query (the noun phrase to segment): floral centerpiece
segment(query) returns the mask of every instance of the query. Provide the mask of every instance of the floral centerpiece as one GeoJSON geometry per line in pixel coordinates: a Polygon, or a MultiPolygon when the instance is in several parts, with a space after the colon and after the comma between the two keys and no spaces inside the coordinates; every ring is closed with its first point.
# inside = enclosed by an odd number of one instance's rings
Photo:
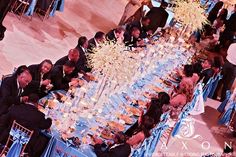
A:
{"type": "Polygon", "coordinates": [[[175,3],[176,6],[175,6],[173,10],[174,10],[174,17],[177,21],[181,23],[185,26],[187,26],[189,27],[194,31],[198,29],[202,29],[204,25],[209,23],[206,16],[204,15],[204,11],[205,11],[200,5],[199,3],[195,1],[185,0],[176,0],[175,3]]]}

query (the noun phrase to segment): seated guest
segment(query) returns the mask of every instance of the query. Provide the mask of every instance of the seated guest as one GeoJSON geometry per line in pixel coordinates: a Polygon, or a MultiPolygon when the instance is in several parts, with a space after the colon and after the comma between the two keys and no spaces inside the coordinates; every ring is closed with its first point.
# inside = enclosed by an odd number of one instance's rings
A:
{"type": "Polygon", "coordinates": [[[88,41],[88,51],[89,53],[93,53],[93,51],[92,50],[97,47],[100,46],[98,45],[105,41],[105,34],[102,32],[100,31],[96,33],[94,37],[95,38],[93,38],[88,41]]]}
{"type": "Polygon", "coordinates": [[[208,59],[206,60],[203,62],[202,62],[201,66],[202,64],[202,69],[203,69],[200,74],[200,80],[204,79],[203,80],[204,85],[206,85],[206,84],[211,77],[213,76],[214,72],[212,69],[213,62],[211,61],[213,60],[208,59]]]}
{"type": "Polygon", "coordinates": [[[76,77],[73,73],[73,72],[75,68],[75,63],[72,61],[67,60],[63,65],[58,65],[53,68],[51,74],[51,79],[53,86],[53,90],[68,90],[70,86],[74,86],[75,87],[79,85],[78,79],[76,79],[76,77]]]}
{"type": "Polygon", "coordinates": [[[171,94],[170,104],[169,106],[165,106],[164,111],[171,110],[171,114],[172,118],[177,118],[180,113],[185,105],[192,100],[193,92],[193,86],[192,81],[188,80],[183,80],[185,81],[181,81],[179,86],[177,90],[176,88],[171,94]]]}
{"type": "Polygon", "coordinates": [[[148,37],[148,27],[150,23],[150,19],[148,17],[144,17],[140,20],[142,21],[135,21],[131,23],[126,26],[126,31],[131,32],[131,31],[133,27],[137,27],[140,31],[140,38],[144,38],[148,37]]]}
{"type": "Polygon", "coordinates": [[[151,130],[154,126],[154,122],[153,118],[152,118],[148,116],[143,116],[141,123],[137,130],[127,141],[127,143],[131,146],[135,148],[141,144],[145,139],[146,138],[148,138],[151,134],[150,132],[151,130]]]}
{"type": "Polygon", "coordinates": [[[130,47],[130,48],[134,47],[138,47],[143,45],[142,40],[138,37],[140,37],[140,31],[137,27],[133,27],[131,31],[132,32],[128,32],[126,31],[124,35],[124,41],[125,45],[130,47]]]}
{"type": "Polygon", "coordinates": [[[119,132],[115,134],[114,137],[113,142],[114,140],[114,144],[107,147],[105,143],[102,140],[97,138],[98,137],[93,137],[94,142],[95,142],[94,148],[95,154],[96,152],[97,157],[129,157],[129,156],[131,152],[131,148],[129,144],[127,142],[126,144],[126,139],[125,135],[121,132],[119,132]]]}
{"type": "Polygon", "coordinates": [[[30,94],[29,97],[28,102],[17,105],[11,107],[8,113],[1,116],[0,119],[0,143],[4,145],[7,139],[12,125],[14,120],[21,125],[29,129],[34,131],[34,132],[27,146],[27,150],[29,154],[30,157],[39,157],[47,145],[47,140],[45,144],[44,137],[40,137],[39,131],[45,129],[49,129],[52,123],[52,120],[48,118],[46,119],[44,114],[38,110],[38,103],[39,97],[35,94],[30,94]]]}
{"type": "Polygon", "coordinates": [[[149,117],[153,118],[154,122],[154,124],[158,124],[160,122],[160,118],[163,112],[162,111],[163,106],[164,106],[170,103],[169,102],[170,98],[168,94],[164,92],[159,92],[157,98],[151,98],[151,102],[147,104],[147,110],[145,114],[143,115],[143,111],[141,114],[137,122],[132,125],[125,133],[126,135],[130,137],[137,131],[138,127],[141,123],[143,116],[149,116],[149,117]]]}
{"type": "Polygon", "coordinates": [[[92,69],[88,68],[88,64],[86,56],[88,45],[88,40],[85,36],[81,36],[78,40],[78,46],[77,44],[76,48],[79,52],[79,58],[78,62],[82,64],[81,65],[85,66],[84,67],[84,69],[82,69],[86,72],[92,71],[90,70],[92,69]]]}
{"type": "Polygon", "coordinates": [[[125,30],[121,27],[119,27],[110,31],[106,34],[106,39],[112,41],[116,43],[116,42],[121,43],[123,42],[124,38],[124,34],[125,30]]]}
{"type": "Polygon", "coordinates": [[[160,92],[159,94],[158,92],[158,98],[152,98],[150,104],[148,104],[148,107],[146,112],[144,116],[148,116],[152,118],[153,118],[154,122],[154,124],[156,124],[160,122],[160,118],[163,112],[162,113],[162,109],[163,105],[169,104],[170,98],[168,94],[164,92],[160,92]]]}
{"type": "Polygon", "coordinates": [[[10,108],[13,104],[16,105],[20,104],[20,102],[26,102],[28,98],[28,96],[23,96],[22,94],[25,87],[31,82],[32,78],[32,77],[27,67],[27,66],[23,65],[25,66],[20,66],[17,70],[13,75],[2,80],[1,86],[0,89],[0,115],[4,114],[4,113],[8,112],[9,106],[10,108]]]}
{"type": "Polygon", "coordinates": [[[78,50],[76,49],[71,49],[68,53],[68,55],[61,58],[57,61],[56,60],[55,66],[60,65],[64,65],[68,60],[74,62],[75,64],[75,70],[73,72],[76,77],[78,74],[78,72],[84,72],[85,69],[86,71],[86,63],[84,63],[84,62],[80,60],[80,54],[78,50]]]}
{"type": "Polygon", "coordinates": [[[192,82],[192,86],[194,86],[197,82],[197,81],[199,78],[200,77],[196,78],[197,76],[198,75],[194,76],[193,73],[193,66],[191,65],[185,65],[184,67],[182,79],[181,81],[183,81],[190,80],[188,81],[192,82]]]}
{"type": "Polygon", "coordinates": [[[193,67],[193,79],[195,83],[196,81],[196,84],[199,80],[200,74],[202,70],[202,68],[201,63],[197,62],[192,65],[193,67]]]}
{"type": "Polygon", "coordinates": [[[45,96],[47,93],[46,91],[50,90],[52,87],[50,76],[50,72],[53,66],[52,62],[49,60],[47,59],[38,64],[31,65],[28,67],[30,74],[31,72],[32,80],[26,88],[24,92],[25,93],[27,93],[27,95],[31,93],[36,93],[41,97],[45,96]]]}

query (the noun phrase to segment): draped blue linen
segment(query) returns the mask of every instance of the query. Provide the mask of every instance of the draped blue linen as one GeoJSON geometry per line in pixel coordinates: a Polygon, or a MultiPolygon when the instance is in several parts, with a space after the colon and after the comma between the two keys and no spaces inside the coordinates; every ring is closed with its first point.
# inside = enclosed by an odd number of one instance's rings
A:
{"type": "MultiPolygon", "coordinates": [[[[51,12],[50,11],[50,16],[54,16],[57,9],[62,12],[64,11],[64,2],[65,4],[64,0],[55,0],[55,2],[53,4],[53,8],[51,12]],[[61,1],[60,4],[60,6],[58,6],[59,2],[60,1],[61,1]]],[[[32,16],[34,12],[37,1],[38,0],[32,0],[32,1],[28,9],[25,14],[27,16],[32,16]]]]}
{"type": "Polygon", "coordinates": [[[204,90],[203,91],[203,97],[204,101],[206,101],[208,96],[210,93],[212,89],[212,85],[214,81],[214,78],[211,77],[208,81],[206,85],[205,86],[204,90]]]}
{"type": "Polygon", "coordinates": [[[27,16],[32,16],[34,12],[37,1],[38,0],[32,0],[31,4],[30,4],[28,9],[25,14],[27,16]]]}
{"type": "Polygon", "coordinates": [[[10,148],[6,156],[7,157],[19,157],[20,155],[23,144],[27,144],[29,142],[30,138],[30,137],[23,132],[17,129],[11,129],[10,134],[13,138],[13,143],[10,148]]]}
{"type": "Polygon", "coordinates": [[[212,98],[214,94],[219,82],[222,78],[222,76],[220,73],[218,74],[217,75],[212,83],[212,87],[208,96],[210,98],[212,98]]]}
{"type": "Polygon", "coordinates": [[[225,124],[223,125],[227,125],[229,122],[231,118],[231,115],[234,111],[235,113],[236,107],[236,102],[232,101],[232,102],[229,108],[223,115],[219,120],[218,123],[222,125],[225,124]]]}
{"type": "Polygon", "coordinates": [[[140,148],[139,148],[135,150],[134,151],[131,156],[132,157],[151,157],[153,153],[155,150],[157,144],[160,139],[160,138],[165,130],[169,127],[166,123],[167,122],[160,122],[152,131],[152,133],[150,137],[146,139],[145,139],[140,148]]]}
{"type": "Polygon", "coordinates": [[[230,90],[227,90],[226,93],[226,98],[220,105],[217,109],[220,113],[223,113],[228,102],[230,98],[231,94],[230,90]]]}
{"type": "Polygon", "coordinates": [[[173,137],[178,134],[182,124],[185,118],[189,115],[190,111],[192,111],[196,103],[197,99],[200,94],[200,90],[197,88],[194,93],[194,95],[193,100],[185,105],[182,111],[179,116],[179,119],[176,124],[172,132],[172,135],[173,137]]]}
{"type": "Polygon", "coordinates": [[[50,12],[50,16],[54,16],[55,15],[55,11],[58,9],[60,10],[58,11],[63,11],[64,9],[64,0],[54,0],[56,1],[54,2],[52,11],[50,12]],[[61,1],[60,7],[59,5],[58,7],[59,1],[60,1],[61,1]]]}

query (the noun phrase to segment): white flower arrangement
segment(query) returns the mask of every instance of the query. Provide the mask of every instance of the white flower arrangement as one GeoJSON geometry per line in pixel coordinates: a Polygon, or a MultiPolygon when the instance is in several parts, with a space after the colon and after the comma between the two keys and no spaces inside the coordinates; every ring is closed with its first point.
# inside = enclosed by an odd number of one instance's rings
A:
{"type": "Polygon", "coordinates": [[[200,5],[199,3],[195,1],[185,0],[177,0],[175,1],[176,7],[175,6],[173,10],[174,10],[174,18],[181,23],[186,26],[189,26],[192,30],[193,31],[198,29],[202,29],[203,25],[209,23],[206,16],[204,15],[204,11],[205,11],[200,5]]]}
{"type": "Polygon", "coordinates": [[[112,84],[125,85],[130,82],[137,71],[140,65],[136,58],[135,60],[135,55],[133,52],[129,51],[124,51],[127,49],[125,45],[107,41],[100,46],[94,49],[92,54],[88,54],[90,55],[88,56],[90,65],[93,67],[94,71],[98,71],[108,78],[108,79],[112,84]]]}

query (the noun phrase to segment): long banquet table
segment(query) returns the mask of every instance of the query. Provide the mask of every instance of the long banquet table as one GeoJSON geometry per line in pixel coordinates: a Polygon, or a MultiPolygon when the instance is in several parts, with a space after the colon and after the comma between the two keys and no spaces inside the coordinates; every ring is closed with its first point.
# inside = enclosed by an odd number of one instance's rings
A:
{"type": "Polygon", "coordinates": [[[129,100],[140,100],[147,103],[148,99],[143,93],[156,93],[152,87],[156,87],[166,92],[170,91],[170,86],[166,85],[162,80],[166,80],[170,74],[172,74],[174,70],[189,62],[195,50],[191,48],[181,40],[178,40],[176,44],[166,38],[162,38],[153,45],[148,45],[143,51],[138,54],[143,61],[143,65],[139,68],[142,72],[142,76],[131,84],[119,92],[113,92],[105,87],[102,91],[103,93],[101,99],[107,96],[106,102],[94,99],[97,92],[100,92],[101,88],[100,89],[104,76],[102,75],[95,75],[99,77],[96,81],[87,82],[81,87],[75,89],[73,97],[70,92],[57,91],[57,93],[62,93],[67,99],[63,102],[59,102],[55,97],[55,91],[50,93],[45,99],[49,100],[54,103],[53,107],[46,106],[42,111],[49,117],[53,118],[53,122],[50,135],[51,139],[47,148],[45,151],[43,156],[53,156],[51,157],[62,156],[62,154],[66,154],[70,156],[96,156],[93,151],[93,147],[90,146],[91,140],[88,134],[98,135],[101,134],[101,128],[105,128],[108,126],[108,122],[113,121],[120,124],[124,127],[122,131],[126,131],[131,125],[127,124],[116,115],[122,114],[127,115],[132,118],[132,123],[136,122],[137,118],[135,115],[130,113],[126,108],[143,108],[143,106],[139,106],[133,103],[129,100]],[[69,139],[63,142],[61,137],[65,136],[66,132],[73,137],[79,137],[82,143],[79,148],[75,148],[69,139]],[[158,58],[155,54],[159,54],[158,58]],[[128,96],[131,99],[127,99],[128,96]],[[74,124],[73,121],[77,121],[74,124]],[[72,130],[68,130],[69,127],[72,130]]]}

